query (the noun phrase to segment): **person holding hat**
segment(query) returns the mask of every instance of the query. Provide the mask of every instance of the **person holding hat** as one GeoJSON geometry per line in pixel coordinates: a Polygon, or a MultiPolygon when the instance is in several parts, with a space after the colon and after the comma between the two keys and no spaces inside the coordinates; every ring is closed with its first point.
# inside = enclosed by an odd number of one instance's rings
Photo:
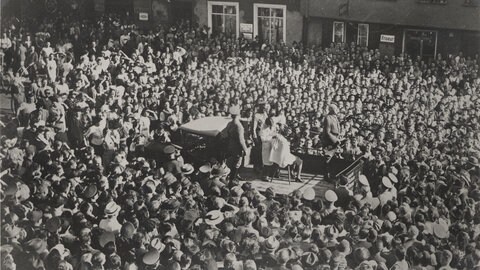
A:
{"type": "Polygon", "coordinates": [[[242,158],[248,151],[245,139],[245,133],[244,128],[240,120],[240,107],[237,105],[233,105],[229,111],[233,120],[227,125],[226,129],[227,142],[228,164],[231,171],[229,177],[231,179],[243,179],[239,176],[238,171],[241,166],[242,158]]]}

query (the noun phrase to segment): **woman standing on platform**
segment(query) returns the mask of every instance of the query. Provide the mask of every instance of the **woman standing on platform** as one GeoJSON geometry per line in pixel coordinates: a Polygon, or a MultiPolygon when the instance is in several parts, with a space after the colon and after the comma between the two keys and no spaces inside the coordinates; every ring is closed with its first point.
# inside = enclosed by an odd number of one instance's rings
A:
{"type": "Polygon", "coordinates": [[[268,117],[265,121],[264,125],[260,131],[260,136],[262,144],[262,151],[263,173],[263,180],[268,181],[272,178],[274,172],[273,168],[273,164],[270,160],[270,155],[272,148],[272,142],[273,138],[277,135],[277,129],[271,117],[268,117]]]}

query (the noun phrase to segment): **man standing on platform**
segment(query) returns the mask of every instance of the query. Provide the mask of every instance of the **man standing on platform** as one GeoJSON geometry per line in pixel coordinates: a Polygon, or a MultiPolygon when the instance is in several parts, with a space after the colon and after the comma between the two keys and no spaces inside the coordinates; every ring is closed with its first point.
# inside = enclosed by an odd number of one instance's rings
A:
{"type": "Polygon", "coordinates": [[[238,171],[241,166],[242,161],[242,157],[247,153],[247,148],[245,139],[244,135],[244,128],[240,120],[240,107],[237,105],[233,105],[229,111],[233,120],[228,124],[226,129],[227,133],[228,165],[231,170],[231,172],[229,176],[231,180],[236,179],[241,180],[241,178],[238,174],[238,171]]]}
{"type": "Polygon", "coordinates": [[[336,151],[338,146],[341,141],[339,136],[340,134],[340,124],[337,115],[339,111],[338,107],[334,104],[330,104],[328,108],[328,115],[324,118],[323,137],[323,144],[325,155],[326,162],[325,171],[325,180],[331,180],[330,177],[331,169],[330,162],[336,151]]]}

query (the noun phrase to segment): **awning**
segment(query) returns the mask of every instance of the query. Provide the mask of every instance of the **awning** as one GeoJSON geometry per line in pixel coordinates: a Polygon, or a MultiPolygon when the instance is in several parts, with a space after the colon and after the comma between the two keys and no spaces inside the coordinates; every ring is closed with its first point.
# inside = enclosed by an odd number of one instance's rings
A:
{"type": "MultiPolygon", "coordinates": [[[[232,119],[230,117],[216,116],[210,116],[212,117],[207,117],[194,120],[182,125],[179,129],[187,132],[199,135],[213,137],[217,136],[221,131],[225,129],[228,124],[232,119]]],[[[246,119],[241,119],[242,122],[249,121],[246,119]]]]}
{"type": "Polygon", "coordinates": [[[197,119],[182,125],[179,129],[187,132],[204,136],[214,137],[218,135],[221,131],[225,129],[228,124],[231,120],[231,117],[216,116],[208,117],[197,119]]]}

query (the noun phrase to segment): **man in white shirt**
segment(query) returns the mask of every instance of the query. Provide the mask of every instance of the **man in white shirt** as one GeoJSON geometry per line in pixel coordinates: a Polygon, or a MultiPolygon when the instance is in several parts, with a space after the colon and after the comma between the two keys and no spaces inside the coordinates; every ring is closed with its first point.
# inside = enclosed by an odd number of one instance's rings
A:
{"type": "Polygon", "coordinates": [[[107,204],[104,210],[104,215],[105,213],[106,218],[101,220],[98,227],[108,232],[111,232],[115,234],[119,234],[122,227],[122,225],[118,222],[117,217],[118,215],[120,210],[120,206],[116,204],[116,203],[112,201],[107,204]]]}
{"type": "Polygon", "coordinates": [[[0,48],[4,50],[4,51],[8,49],[12,46],[12,42],[10,38],[8,38],[6,33],[5,32],[0,40],[0,48]]]}
{"type": "Polygon", "coordinates": [[[51,47],[51,43],[47,41],[46,44],[46,45],[42,50],[42,55],[46,57],[50,57],[51,54],[53,54],[53,48],[51,47]]]}
{"type": "Polygon", "coordinates": [[[57,65],[56,61],[53,56],[53,54],[50,54],[47,61],[47,69],[48,75],[50,82],[55,82],[57,77],[57,65]]]}
{"type": "Polygon", "coordinates": [[[55,85],[55,90],[57,95],[60,96],[68,94],[70,90],[68,84],[66,82],[66,77],[62,77],[59,82],[55,85]]]}

